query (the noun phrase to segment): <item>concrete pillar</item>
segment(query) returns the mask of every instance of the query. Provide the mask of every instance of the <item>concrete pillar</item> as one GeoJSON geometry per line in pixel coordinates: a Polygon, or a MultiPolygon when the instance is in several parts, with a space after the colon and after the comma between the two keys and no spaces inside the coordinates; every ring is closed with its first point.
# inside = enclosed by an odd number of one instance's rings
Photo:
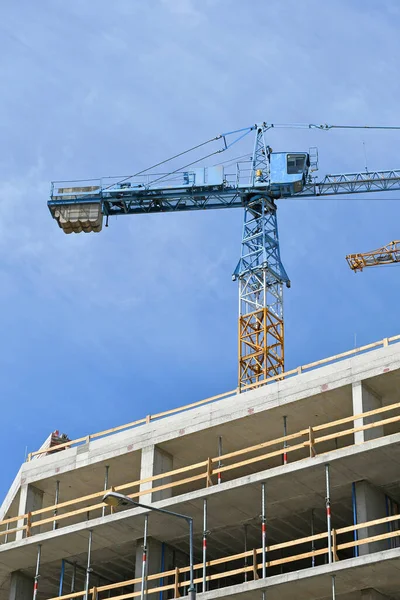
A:
{"type": "Polygon", "coordinates": [[[362,592],[361,593],[361,600],[386,600],[389,598],[376,590],[371,588],[360,591],[362,592]]]}
{"type": "MultiPolygon", "coordinates": [[[[173,457],[153,444],[142,449],[140,479],[145,479],[149,477],[170,471],[173,469],[173,457]]],[[[167,489],[152,493],[144,494],[140,497],[140,501],[145,504],[172,497],[172,489],[167,489]]],[[[156,487],[167,484],[171,482],[171,477],[167,477],[165,478],[161,478],[153,482],[144,483],[140,485],[140,491],[145,490],[149,490],[153,487],[156,487]]]]}
{"type": "Polygon", "coordinates": [[[9,600],[32,600],[34,584],[34,579],[25,575],[21,571],[16,571],[11,574],[10,579],[10,583],[9,600]]]}
{"type": "MultiPolygon", "coordinates": [[[[167,569],[162,567],[163,561],[163,551],[165,554],[165,549],[163,549],[162,543],[151,537],[147,539],[147,575],[152,575],[167,569]]],[[[143,547],[143,539],[137,541],[135,568],[135,577],[141,577],[142,573],[143,547]]],[[[147,581],[147,589],[150,590],[155,587],[159,587],[160,583],[158,579],[147,581]]],[[[135,585],[135,591],[141,591],[141,583],[135,585]]]]}
{"type": "MultiPolygon", "coordinates": [[[[386,517],[386,500],[385,495],[382,491],[371,484],[367,481],[360,481],[355,484],[356,492],[356,501],[357,523],[361,523],[386,517]]],[[[358,529],[358,539],[361,540],[373,536],[387,533],[388,529],[387,524],[382,524],[358,529]]],[[[360,556],[388,549],[388,540],[381,540],[376,542],[366,543],[359,546],[359,556],[360,556]]]]}
{"type": "MultiPolygon", "coordinates": [[[[353,414],[356,415],[382,407],[382,399],[365,385],[363,382],[356,382],[352,386],[353,414]]],[[[354,435],[354,442],[357,444],[380,437],[384,435],[383,426],[379,426],[377,427],[357,432],[354,435]]],[[[384,418],[381,414],[378,414],[373,416],[362,419],[356,419],[354,422],[354,427],[357,427],[381,420],[384,418]]]]}
{"type": "MultiPolygon", "coordinates": [[[[29,484],[25,484],[21,485],[19,502],[18,515],[25,514],[37,510],[41,509],[43,505],[43,491],[29,484]]],[[[25,536],[25,531],[18,531],[16,534],[16,540],[22,540],[25,536]]],[[[18,521],[18,527],[22,527],[24,525],[24,521],[18,521]]],[[[40,528],[36,528],[34,532],[39,534],[40,528]]]]}

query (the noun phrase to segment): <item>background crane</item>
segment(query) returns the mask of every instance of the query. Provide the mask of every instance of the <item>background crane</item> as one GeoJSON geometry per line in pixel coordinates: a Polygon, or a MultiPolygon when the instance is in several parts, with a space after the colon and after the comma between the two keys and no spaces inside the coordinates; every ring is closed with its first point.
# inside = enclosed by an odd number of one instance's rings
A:
{"type": "Polygon", "coordinates": [[[366,267],[386,265],[400,262],[400,241],[396,240],[391,242],[385,246],[369,252],[352,254],[347,255],[346,259],[350,267],[354,272],[361,271],[366,267]]]}
{"type": "Polygon", "coordinates": [[[328,196],[369,192],[400,190],[400,170],[395,170],[329,175],[318,181],[311,174],[318,169],[318,153],[315,147],[306,152],[273,152],[266,142],[265,133],[272,128],[289,127],[326,130],[339,129],[400,129],[400,127],[380,127],[302,124],[292,125],[263,123],[219,135],[137,173],[130,176],[52,183],[48,206],[53,217],[65,233],[101,232],[104,216],[108,225],[109,216],[216,209],[240,207],[244,209],[244,217],[241,256],[232,277],[239,282],[239,389],[278,375],[284,370],[284,341],[283,286],[290,287],[290,280],[281,261],[276,210],[277,199],[328,196]],[[252,153],[217,164],[209,164],[211,159],[241,141],[252,132],[255,138],[252,153]],[[153,170],[169,163],[173,164],[186,155],[190,156],[189,162],[163,172],[153,170]],[[200,163],[207,166],[194,166],[200,163]]]}

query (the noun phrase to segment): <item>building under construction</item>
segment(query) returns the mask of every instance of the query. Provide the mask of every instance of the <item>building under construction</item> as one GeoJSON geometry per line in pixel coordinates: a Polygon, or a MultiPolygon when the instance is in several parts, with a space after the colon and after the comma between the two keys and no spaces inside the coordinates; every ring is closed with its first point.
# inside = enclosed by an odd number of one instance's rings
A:
{"type": "Polygon", "coordinates": [[[18,473],[4,501],[0,518],[0,600],[46,600],[58,598],[123,599],[139,597],[163,600],[197,594],[206,600],[221,597],[312,600],[323,598],[400,599],[400,401],[400,336],[290,371],[266,385],[238,395],[233,392],[76,440],[52,436],[40,450],[30,454],[18,473]],[[170,515],[153,509],[162,509],[185,516],[170,515]],[[133,500],[150,508],[127,504],[133,500]],[[120,495],[127,498],[116,507],[120,495]],[[190,556],[190,538],[194,549],[190,556]]]}

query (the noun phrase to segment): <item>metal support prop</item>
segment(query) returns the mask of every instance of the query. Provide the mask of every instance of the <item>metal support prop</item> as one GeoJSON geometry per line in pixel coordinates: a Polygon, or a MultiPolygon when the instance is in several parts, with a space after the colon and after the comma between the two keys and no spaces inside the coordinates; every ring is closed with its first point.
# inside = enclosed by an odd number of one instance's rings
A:
{"type": "Polygon", "coordinates": [[[286,439],[287,433],[287,416],[284,416],[283,419],[283,428],[285,440],[284,441],[284,447],[285,451],[283,455],[283,464],[286,465],[287,463],[287,451],[286,453],[287,443],[286,439]]]}
{"type": "Polygon", "coordinates": [[[87,563],[86,573],[85,588],[85,600],[88,600],[90,583],[90,574],[92,570],[91,567],[91,559],[92,539],[92,535],[93,533],[91,529],[89,532],[88,552],[87,563]]]}
{"type": "Polygon", "coordinates": [[[245,554],[244,561],[244,566],[245,570],[244,575],[244,580],[246,583],[248,578],[247,575],[248,558],[246,554],[248,549],[248,540],[247,529],[248,525],[244,523],[244,550],[245,554]]]}
{"type": "Polygon", "coordinates": [[[328,544],[328,562],[332,564],[332,537],[331,514],[330,491],[330,479],[329,464],[325,465],[326,483],[326,514],[327,522],[328,544]]]}
{"type": "MultiPolygon", "coordinates": [[[[222,437],[220,436],[218,436],[218,457],[221,457],[222,455],[222,437]]],[[[221,484],[222,479],[221,474],[222,473],[218,472],[217,481],[218,479],[218,484],[221,484]]],[[[222,463],[219,459],[218,464],[218,468],[220,468],[222,467],[222,463]]]]}
{"type": "Polygon", "coordinates": [[[73,568],[71,582],[71,593],[73,593],[75,592],[76,574],[77,565],[75,561],[73,564],[73,568]]]}
{"type": "Polygon", "coordinates": [[[262,483],[262,499],[261,506],[262,504],[261,522],[262,544],[262,577],[265,578],[266,576],[266,487],[265,483],[262,483]]]}
{"type": "Polygon", "coordinates": [[[148,515],[145,516],[144,525],[143,550],[142,561],[142,571],[141,590],[141,594],[140,596],[141,600],[144,600],[146,589],[147,564],[147,554],[148,550],[147,548],[148,526],[148,515]]]}
{"type": "MultiPolygon", "coordinates": [[[[107,466],[106,465],[105,470],[104,490],[105,491],[109,490],[108,489],[109,483],[109,466],[107,466]]],[[[104,517],[106,513],[106,509],[105,505],[102,509],[102,516],[104,517]]]]}
{"type": "Polygon", "coordinates": [[[61,564],[60,578],[59,587],[59,596],[62,596],[63,594],[64,575],[65,573],[65,563],[64,559],[62,559],[61,564]]]}
{"type": "MultiPolygon", "coordinates": [[[[315,532],[314,523],[314,509],[311,509],[311,536],[314,536],[315,532]]],[[[315,540],[313,539],[311,543],[311,551],[314,552],[315,552],[315,540]]],[[[315,557],[313,554],[311,562],[311,566],[314,567],[315,565],[315,557]]]]}
{"type": "Polygon", "coordinates": [[[207,591],[207,532],[207,501],[208,500],[204,499],[203,504],[203,585],[202,590],[203,592],[207,591]]]}
{"type": "MultiPolygon", "coordinates": [[[[356,491],[356,485],[354,481],[352,484],[352,501],[353,521],[353,525],[356,526],[357,524],[357,512],[356,491]]],[[[354,528],[353,535],[354,541],[357,542],[358,540],[358,530],[354,528]]],[[[358,546],[354,546],[354,556],[357,557],[359,556],[359,548],[358,546]]]]}
{"type": "Polygon", "coordinates": [[[38,588],[38,583],[40,576],[40,571],[41,551],[41,544],[38,545],[37,557],[36,568],[34,580],[33,599],[34,600],[36,600],[37,596],[38,588]]]}
{"type": "Polygon", "coordinates": [[[332,575],[332,600],[336,600],[336,586],[335,575],[332,575]]]}
{"type": "Polygon", "coordinates": [[[193,538],[193,520],[192,517],[189,521],[189,527],[190,545],[189,549],[190,569],[190,587],[188,591],[188,600],[195,600],[196,596],[196,589],[194,583],[194,561],[193,538]]]}
{"type": "MultiPolygon", "coordinates": [[[[57,505],[58,505],[59,501],[59,494],[60,486],[60,482],[58,479],[56,482],[55,500],[54,504],[57,505]]],[[[53,525],[53,530],[56,530],[58,526],[58,524],[56,520],[54,520],[53,525]]],[[[53,513],[54,517],[56,517],[58,513],[57,507],[53,513]]]]}
{"type": "MultiPolygon", "coordinates": [[[[7,523],[6,526],[6,530],[7,532],[10,528],[10,523],[7,523]]],[[[6,534],[5,537],[5,543],[9,542],[8,541],[8,534],[6,534]]],[[[8,518],[10,517],[5,517],[8,518]]]]}

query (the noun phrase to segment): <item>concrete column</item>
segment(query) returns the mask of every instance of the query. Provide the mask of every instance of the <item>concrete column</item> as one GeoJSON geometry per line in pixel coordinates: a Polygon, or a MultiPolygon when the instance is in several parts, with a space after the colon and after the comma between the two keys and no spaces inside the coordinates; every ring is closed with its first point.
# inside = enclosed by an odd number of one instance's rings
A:
{"type": "MultiPolygon", "coordinates": [[[[153,538],[147,538],[147,576],[166,570],[166,568],[162,569],[163,558],[162,556],[163,552],[162,543],[153,538]]],[[[142,571],[143,541],[143,538],[137,541],[135,565],[135,577],[141,577],[142,571]]],[[[159,587],[160,583],[158,579],[147,582],[147,589],[150,590],[155,587],[159,587]]],[[[139,583],[134,586],[136,591],[140,591],[141,587],[141,583],[139,583]]]]}
{"type": "MultiPolygon", "coordinates": [[[[173,457],[153,444],[142,449],[140,479],[145,479],[152,476],[167,472],[173,469],[173,457]]],[[[168,498],[172,496],[172,489],[165,489],[154,493],[144,494],[140,497],[140,501],[145,504],[168,498]]],[[[169,484],[171,480],[170,476],[165,478],[161,478],[153,482],[144,483],[140,485],[140,491],[145,490],[149,490],[153,487],[169,484]]]]}
{"type": "MultiPolygon", "coordinates": [[[[382,407],[382,399],[365,385],[363,382],[356,382],[352,386],[353,414],[356,415],[382,407]]],[[[380,437],[384,435],[383,426],[379,426],[377,427],[354,433],[354,442],[357,444],[380,437]]],[[[383,416],[379,414],[363,419],[356,419],[353,426],[357,427],[377,421],[382,420],[383,416]]]]}
{"type": "MultiPolygon", "coordinates": [[[[386,502],[385,495],[382,491],[371,484],[367,481],[361,481],[356,483],[356,501],[357,523],[361,523],[386,517],[386,502]]],[[[388,540],[383,540],[359,545],[359,554],[360,556],[388,549],[388,540]]],[[[369,537],[386,533],[388,531],[387,524],[382,524],[363,528],[358,530],[358,539],[361,540],[369,537]]]]}
{"type": "MultiPolygon", "coordinates": [[[[18,513],[19,515],[41,509],[43,505],[43,491],[29,484],[25,484],[21,485],[20,492],[19,504],[18,513]]],[[[25,536],[25,531],[18,531],[16,534],[16,540],[22,540],[25,536]]],[[[22,527],[24,524],[23,520],[18,521],[18,527],[22,527]]],[[[35,528],[35,533],[39,533],[39,528],[35,528]]]]}
{"type": "Polygon", "coordinates": [[[360,591],[362,592],[361,593],[361,599],[364,600],[386,600],[389,598],[376,590],[371,588],[360,591]]]}
{"type": "Polygon", "coordinates": [[[16,571],[11,574],[10,579],[10,583],[9,600],[32,600],[34,584],[34,579],[25,575],[21,571],[16,571]]]}

